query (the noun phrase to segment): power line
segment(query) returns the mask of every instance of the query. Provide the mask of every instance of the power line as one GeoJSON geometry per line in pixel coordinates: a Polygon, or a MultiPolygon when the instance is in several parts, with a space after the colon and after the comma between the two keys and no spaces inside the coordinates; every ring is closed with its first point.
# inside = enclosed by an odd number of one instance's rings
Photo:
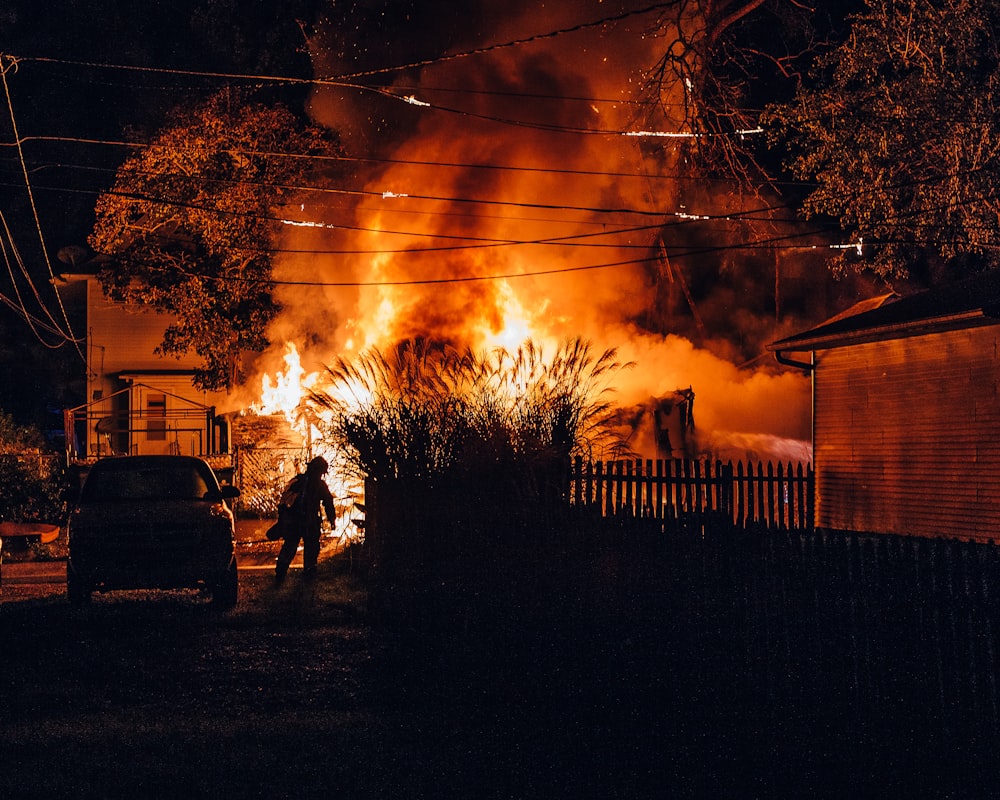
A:
{"type": "MultiPolygon", "coordinates": [[[[49,318],[56,329],[69,341],[73,342],[81,359],[86,360],[79,346],[81,340],[75,336],[66,310],[57,291],[56,300],[66,325],[65,333],[62,333],[61,328],[42,301],[38,291],[28,272],[22,265],[22,272],[33,292],[36,300],[49,318]]],[[[22,148],[17,146],[24,178],[24,184],[27,191],[34,221],[43,253],[43,258],[51,279],[55,277],[47,251],[36,204],[22,148]]],[[[0,61],[0,78],[3,84],[10,119],[15,139],[20,138],[7,79],[7,66],[0,61]]],[[[14,247],[9,228],[4,218],[3,223],[12,246],[14,247]]],[[[33,331],[42,343],[47,345],[32,325],[33,331]]],[[[21,302],[21,306],[25,313],[25,319],[30,321],[28,313],[21,302]]],[[[4,255],[9,264],[9,259],[5,248],[4,255]]],[[[21,300],[19,292],[17,299],[21,300]]],[[[11,272],[12,282],[14,277],[11,272]]]]}
{"type": "MultiPolygon", "coordinates": [[[[261,184],[291,190],[398,199],[411,199],[458,204],[499,205],[555,211],[579,211],[591,214],[638,214],[664,219],[672,217],[680,221],[753,221],[754,214],[772,214],[777,211],[790,209],[785,205],[772,205],[740,212],[721,214],[704,214],[679,210],[675,211],[660,209],[638,209],[623,207],[588,207],[487,200],[479,198],[462,198],[425,195],[396,195],[392,193],[297,185],[261,184]]],[[[136,199],[167,205],[184,206],[224,214],[237,215],[287,224],[403,236],[412,236],[424,238],[453,238],[475,241],[485,241],[476,237],[457,237],[446,234],[417,231],[375,229],[338,223],[290,219],[215,208],[193,203],[185,203],[147,195],[117,193],[123,196],[132,196],[136,199]]],[[[424,214],[438,216],[441,212],[407,209],[392,209],[391,213],[424,214]]],[[[596,224],[591,220],[548,220],[541,221],[571,224],[596,224]]],[[[521,244],[521,240],[485,240],[489,244],[521,244]]],[[[795,220],[785,220],[771,216],[766,219],[771,223],[795,224],[795,220]]],[[[72,190],[59,187],[39,187],[56,191],[81,191],[92,194],[99,192],[85,190],[72,190]]],[[[314,250],[309,252],[326,252],[359,253],[368,251],[329,250],[314,250]]],[[[497,217],[512,222],[527,221],[522,217],[497,217]]],[[[209,182],[228,183],[241,182],[198,178],[209,182]]],[[[373,252],[384,253],[393,251],[381,248],[373,252]]],[[[919,185],[920,182],[912,181],[907,186],[919,185]]],[[[838,227],[833,223],[829,224],[830,229],[838,227]]],[[[424,248],[443,250],[450,248],[424,248]]],[[[386,208],[378,209],[385,214],[386,208]]]]}
{"type": "MultiPolygon", "coordinates": [[[[552,241],[547,239],[533,241],[497,239],[433,232],[400,231],[369,228],[338,223],[313,222],[306,220],[292,220],[280,217],[201,205],[193,202],[159,198],[133,192],[108,191],[104,194],[153,203],[216,213],[225,216],[230,216],[275,222],[292,225],[379,234],[385,236],[401,236],[452,240],[467,242],[487,243],[491,245],[519,245],[552,241]]],[[[751,214],[767,213],[780,207],[768,207],[718,215],[694,214],[682,211],[603,209],[559,206],[542,204],[504,203],[492,200],[492,204],[509,205],[519,207],[598,212],[605,213],[626,213],[641,216],[650,216],[660,220],[673,217],[679,224],[701,221],[717,220],[732,221],[738,220],[747,221],[752,220],[751,214]]],[[[663,228],[665,223],[660,222],[655,225],[638,227],[633,230],[663,228]]],[[[583,238],[599,234],[578,234],[562,238],[583,238]]],[[[481,201],[469,200],[463,202],[476,203],[481,201]]],[[[605,235],[612,235],[619,231],[611,231],[605,235]]],[[[380,248],[377,253],[388,252],[380,248]]],[[[448,202],[459,202],[453,198],[448,202]]]]}
{"type": "MultiPolygon", "coordinates": [[[[232,149],[231,152],[249,156],[259,156],[335,163],[444,168],[538,174],[566,175],[587,177],[651,179],[705,183],[737,183],[735,178],[710,178],[680,174],[648,174],[621,171],[572,169],[555,167],[433,161],[377,157],[290,153],[277,151],[256,151],[232,149]]],[[[20,138],[17,142],[0,142],[0,148],[11,147],[30,142],[44,142],[71,143],[140,149],[157,147],[156,143],[77,137],[35,135],[20,138]]],[[[110,168],[57,164],[73,168],[112,172],[110,168]]],[[[785,182],[789,185],[800,185],[796,182],[785,182]]]]}
{"type": "Polygon", "coordinates": [[[7,306],[18,316],[24,319],[38,339],[40,343],[48,349],[57,349],[68,342],[63,332],[28,312],[20,300],[16,301],[0,292],[0,302],[7,306]],[[37,334],[36,328],[41,329],[61,339],[61,341],[53,344],[48,343],[37,334]]]}
{"type": "MultiPolygon", "coordinates": [[[[279,286],[325,288],[352,288],[456,284],[528,278],[616,268],[659,262],[663,256],[658,252],[645,257],[575,266],[484,275],[451,276],[444,278],[421,278],[394,280],[362,281],[300,280],[280,280],[272,278],[239,278],[252,283],[279,286]]],[[[682,249],[670,248],[671,259],[692,257],[720,252],[754,250],[781,250],[813,251],[837,246],[816,244],[786,245],[778,247],[780,243],[822,235],[823,231],[811,230],[761,239],[755,242],[742,244],[710,245],[682,249]]],[[[149,267],[150,271],[165,273],[176,273],[221,284],[234,280],[231,276],[211,275],[204,272],[176,270],[160,267],[149,267]]],[[[654,249],[654,243],[648,249],[654,249]]]]}
{"type": "Polygon", "coordinates": [[[0,210],[0,224],[6,234],[6,239],[0,236],[0,248],[17,301],[12,300],[4,295],[0,295],[3,301],[25,320],[36,339],[47,349],[55,349],[72,340],[58,326],[42,300],[26,268],[14,242],[5,217],[0,210]],[[29,312],[26,306],[12,262],[16,261],[24,278],[31,290],[36,301],[50,321],[45,322],[29,312]],[[57,336],[62,340],[53,344],[40,334],[40,329],[57,336]]]}
{"type": "Polygon", "coordinates": [[[677,6],[675,2],[662,2],[643,8],[624,12],[587,23],[582,23],[548,32],[451,54],[444,55],[396,66],[350,73],[337,76],[341,80],[345,79],[371,76],[403,71],[495,52],[500,50],[524,45],[621,21],[628,18],[643,15],[666,8],[677,6]]]}

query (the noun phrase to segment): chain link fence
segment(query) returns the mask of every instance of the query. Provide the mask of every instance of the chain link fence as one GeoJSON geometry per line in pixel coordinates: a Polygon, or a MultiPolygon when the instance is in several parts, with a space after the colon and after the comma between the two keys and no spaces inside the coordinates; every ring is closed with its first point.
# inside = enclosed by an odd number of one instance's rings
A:
{"type": "Polygon", "coordinates": [[[237,449],[234,454],[234,482],[241,490],[237,507],[240,515],[249,518],[267,518],[276,516],[280,496],[286,484],[297,474],[304,470],[309,456],[307,449],[303,447],[249,447],[237,449]]]}

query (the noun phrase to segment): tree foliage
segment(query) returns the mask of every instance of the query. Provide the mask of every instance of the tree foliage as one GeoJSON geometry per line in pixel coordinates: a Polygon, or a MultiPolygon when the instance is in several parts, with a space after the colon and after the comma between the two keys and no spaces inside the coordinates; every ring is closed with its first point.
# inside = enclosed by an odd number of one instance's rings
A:
{"type": "Polygon", "coordinates": [[[0,411],[0,455],[15,454],[29,451],[40,452],[45,448],[45,441],[41,432],[35,427],[19,425],[10,414],[0,411]]]}
{"type": "Polygon", "coordinates": [[[41,521],[57,523],[63,519],[65,512],[63,493],[63,467],[59,458],[45,452],[45,439],[37,428],[18,425],[10,414],[0,411],[0,520],[17,521],[41,521]]]}
{"type": "Polygon", "coordinates": [[[339,154],[337,139],[327,130],[304,123],[283,106],[254,103],[240,93],[225,90],[200,106],[180,114],[176,122],[119,167],[113,189],[99,197],[90,246],[111,259],[99,275],[106,295],[116,301],[148,306],[173,317],[156,352],[165,355],[197,354],[201,361],[194,380],[203,389],[230,387],[238,378],[234,371],[241,351],[262,351],[268,344],[264,331],[278,310],[271,293],[272,239],[278,223],[274,210],[307,181],[329,173],[327,160],[309,157],[339,154]]]}
{"type": "Polygon", "coordinates": [[[1000,119],[996,112],[1000,87],[1000,4],[994,0],[866,0],[866,11],[855,16],[848,40],[821,59],[810,86],[802,86],[793,102],[770,108],[769,122],[776,128],[775,141],[789,147],[789,166],[798,178],[816,183],[804,204],[807,217],[832,216],[874,256],[865,263],[883,276],[901,276],[926,270],[932,279],[943,272],[997,264],[1000,169],[1000,119]]]}

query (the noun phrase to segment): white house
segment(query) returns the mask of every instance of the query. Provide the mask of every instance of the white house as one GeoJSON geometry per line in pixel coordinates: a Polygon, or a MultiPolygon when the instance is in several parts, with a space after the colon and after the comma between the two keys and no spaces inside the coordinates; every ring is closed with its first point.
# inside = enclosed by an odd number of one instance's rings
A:
{"type": "Polygon", "coordinates": [[[114,454],[178,454],[212,456],[230,451],[228,420],[215,413],[227,398],[226,392],[206,392],[193,385],[195,358],[161,357],[154,352],[170,319],[148,307],[111,302],[105,298],[95,272],[85,268],[58,276],[54,284],[65,302],[82,302],[86,311],[87,402],[65,412],[67,454],[70,460],[86,460],[114,454]]]}

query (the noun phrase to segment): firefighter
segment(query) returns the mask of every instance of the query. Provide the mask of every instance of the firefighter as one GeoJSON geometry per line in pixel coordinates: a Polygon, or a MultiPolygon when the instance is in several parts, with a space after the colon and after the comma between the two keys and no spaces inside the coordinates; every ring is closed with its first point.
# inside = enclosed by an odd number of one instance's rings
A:
{"type": "Polygon", "coordinates": [[[275,579],[278,584],[282,582],[301,541],[303,546],[303,576],[310,577],[315,574],[320,547],[321,516],[320,507],[325,511],[327,522],[335,525],[336,515],[333,498],[324,480],[329,465],[323,457],[315,457],[308,464],[304,473],[296,477],[293,488],[298,493],[292,503],[289,523],[285,526],[283,543],[277,558],[275,579]]]}

